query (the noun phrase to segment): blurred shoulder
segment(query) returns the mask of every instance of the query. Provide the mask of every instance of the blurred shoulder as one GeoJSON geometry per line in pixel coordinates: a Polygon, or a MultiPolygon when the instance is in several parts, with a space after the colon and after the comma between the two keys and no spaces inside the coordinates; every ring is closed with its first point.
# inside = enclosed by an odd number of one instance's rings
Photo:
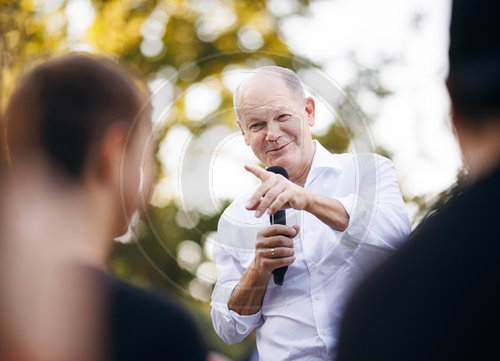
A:
{"type": "Polygon", "coordinates": [[[158,356],[165,357],[165,353],[169,355],[186,355],[186,359],[201,360],[205,358],[206,352],[205,346],[200,333],[193,319],[185,309],[165,297],[153,292],[143,290],[121,281],[110,278],[111,293],[110,312],[114,359],[140,360],[145,354],[150,359],[158,356]]]}

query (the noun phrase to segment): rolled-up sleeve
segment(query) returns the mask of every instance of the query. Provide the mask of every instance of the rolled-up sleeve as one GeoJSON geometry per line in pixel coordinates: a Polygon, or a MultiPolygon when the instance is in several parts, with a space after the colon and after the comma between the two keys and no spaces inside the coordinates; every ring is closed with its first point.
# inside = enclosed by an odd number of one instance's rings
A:
{"type": "Polygon", "coordinates": [[[212,294],[211,307],[212,307],[211,316],[213,325],[216,332],[222,340],[228,344],[234,344],[240,342],[257,327],[263,323],[261,310],[256,313],[251,315],[240,315],[228,308],[228,302],[234,289],[238,283],[245,270],[236,256],[238,249],[233,246],[234,240],[241,236],[239,227],[229,220],[226,213],[219,220],[218,230],[215,244],[213,250],[213,254],[217,267],[218,275],[218,279],[212,294]]]}

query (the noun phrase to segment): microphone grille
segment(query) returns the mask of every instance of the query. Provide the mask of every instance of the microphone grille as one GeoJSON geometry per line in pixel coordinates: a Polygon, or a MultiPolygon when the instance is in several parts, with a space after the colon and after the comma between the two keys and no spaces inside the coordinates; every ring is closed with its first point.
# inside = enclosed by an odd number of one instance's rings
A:
{"type": "Polygon", "coordinates": [[[283,176],[287,179],[289,179],[288,173],[287,173],[286,169],[280,166],[272,166],[267,168],[266,167],[266,171],[269,171],[277,174],[281,174],[283,176]]]}

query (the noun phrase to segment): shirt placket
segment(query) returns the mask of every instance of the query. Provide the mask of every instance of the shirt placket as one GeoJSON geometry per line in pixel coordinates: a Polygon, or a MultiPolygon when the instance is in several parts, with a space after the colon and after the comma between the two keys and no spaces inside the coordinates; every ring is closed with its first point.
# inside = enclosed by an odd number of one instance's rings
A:
{"type": "Polygon", "coordinates": [[[331,345],[331,328],[329,320],[327,316],[328,314],[326,294],[323,286],[325,282],[323,273],[321,271],[319,261],[321,257],[315,250],[316,242],[322,242],[317,237],[315,230],[315,224],[313,216],[301,211],[301,239],[304,256],[309,274],[309,280],[310,290],[309,290],[312,307],[317,333],[320,338],[325,344],[325,356],[327,349],[327,345],[331,345]]]}

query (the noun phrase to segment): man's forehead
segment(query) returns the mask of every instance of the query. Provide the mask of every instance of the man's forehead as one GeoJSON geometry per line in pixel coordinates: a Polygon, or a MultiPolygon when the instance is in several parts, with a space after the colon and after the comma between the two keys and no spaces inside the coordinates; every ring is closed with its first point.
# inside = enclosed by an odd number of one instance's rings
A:
{"type": "Polygon", "coordinates": [[[277,113],[290,108],[287,104],[276,99],[272,99],[266,102],[253,102],[251,101],[242,105],[239,109],[244,118],[257,117],[267,114],[277,113]]]}
{"type": "Polygon", "coordinates": [[[263,94],[264,93],[289,93],[284,75],[274,72],[269,72],[260,72],[255,74],[240,85],[240,96],[243,96],[247,94],[251,94],[255,97],[263,94]]]}
{"type": "Polygon", "coordinates": [[[254,77],[243,84],[239,92],[239,104],[241,111],[247,108],[249,110],[261,108],[278,108],[289,105],[290,102],[294,100],[294,98],[283,79],[276,77],[263,76],[259,74],[254,77]]]}

